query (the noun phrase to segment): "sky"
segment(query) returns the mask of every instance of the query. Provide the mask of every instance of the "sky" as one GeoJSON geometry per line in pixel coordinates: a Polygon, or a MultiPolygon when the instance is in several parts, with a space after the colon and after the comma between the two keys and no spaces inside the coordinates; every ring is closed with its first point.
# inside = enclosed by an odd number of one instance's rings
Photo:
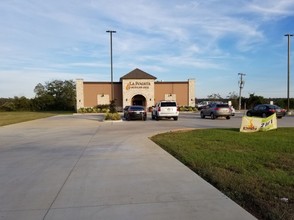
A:
{"type": "MultiPolygon", "coordinates": [[[[136,68],[140,69],[156,77],[158,81],[185,81],[195,78],[195,98],[204,98],[215,93],[225,98],[231,94],[239,94],[239,73],[247,74],[243,77],[245,83],[242,93],[243,98],[253,94],[269,98],[287,98],[287,50],[288,42],[285,34],[294,34],[294,1],[290,0],[152,0],[52,0],[48,1],[34,0],[0,0],[0,97],[24,96],[31,99],[35,96],[34,89],[38,83],[44,84],[53,80],[75,80],[111,82],[110,61],[110,35],[106,30],[114,30],[112,37],[113,59],[113,79],[118,82],[121,77],[136,68]]],[[[294,98],[294,74],[290,79],[290,97],[294,98]]],[[[291,49],[291,62],[294,66],[294,45],[291,49]]],[[[289,41],[294,44],[294,36],[289,41]]]]}

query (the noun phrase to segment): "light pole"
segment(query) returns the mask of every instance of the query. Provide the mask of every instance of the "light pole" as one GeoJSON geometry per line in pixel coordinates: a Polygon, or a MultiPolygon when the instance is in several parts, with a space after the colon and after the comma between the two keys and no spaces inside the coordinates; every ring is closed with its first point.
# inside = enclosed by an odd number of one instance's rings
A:
{"type": "Polygon", "coordinates": [[[239,76],[240,74],[239,89],[240,89],[239,92],[239,110],[241,110],[241,91],[244,86],[245,82],[243,79],[243,76],[247,75],[243,73],[238,73],[239,76]]]}
{"type": "Polygon", "coordinates": [[[113,78],[113,63],[112,48],[112,34],[117,32],[112,30],[108,30],[105,32],[110,33],[110,51],[111,67],[111,97],[113,102],[114,98],[114,93],[113,78]]]}
{"type": "Polygon", "coordinates": [[[288,60],[287,64],[288,63],[287,67],[288,71],[287,76],[287,112],[289,112],[290,106],[290,96],[289,98],[290,94],[290,37],[293,36],[294,36],[293,34],[286,34],[283,36],[287,36],[288,40],[288,60]]]}

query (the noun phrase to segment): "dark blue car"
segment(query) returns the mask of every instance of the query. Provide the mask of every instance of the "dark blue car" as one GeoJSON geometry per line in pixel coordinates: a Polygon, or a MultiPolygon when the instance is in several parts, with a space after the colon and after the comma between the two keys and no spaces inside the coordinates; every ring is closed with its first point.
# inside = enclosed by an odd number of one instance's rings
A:
{"type": "Polygon", "coordinates": [[[145,108],[142,106],[132,105],[134,106],[129,106],[124,112],[124,116],[126,120],[134,120],[132,119],[137,120],[135,119],[139,120],[143,120],[145,121],[147,117],[147,114],[145,108]]]}
{"type": "Polygon", "coordinates": [[[276,113],[277,118],[281,118],[285,116],[286,114],[286,110],[281,108],[280,107],[276,105],[264,104],[258,104],[260,105],[256,105],[254,108],[247,111],[246,115],[250,117],[253,116],[265,118],[275,113],[276,113]]]}

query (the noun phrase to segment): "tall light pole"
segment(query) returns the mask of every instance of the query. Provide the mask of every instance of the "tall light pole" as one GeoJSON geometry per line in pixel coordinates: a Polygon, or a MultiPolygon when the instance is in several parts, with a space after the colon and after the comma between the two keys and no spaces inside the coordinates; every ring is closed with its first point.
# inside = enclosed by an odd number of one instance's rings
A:
{"type": "Polygon", "coordinates": [[[243,76],[247,75],[243,73],[238,73],[239,76],[240,74],[239,89],[240,89],[239,92],[239,110],[241,110],[241,91],[244,86],[245,82],[243,79],[243,76]]]}
{"type": "Polygon", "coordinates": [[[113,101],[114,99],[114,93],[113,78],[113,63],[112,48],[112,34],[117,32],[112,30],[108,30],[105,32],[110,33],[110,51],[111,67],[111,97],[113,101]]]}
{"type": "Polygon", "coordinates": [[[288,68],[287,79],[287,112],[289,112],[290,104],[290,96],[289,98],[290,94],[290,37],[293,36],[294,36],[293,34],[286,34],[283,36],[287,36],[288,40],[288,65],[286,66],[288,66],[287,70],[288,68]]]}

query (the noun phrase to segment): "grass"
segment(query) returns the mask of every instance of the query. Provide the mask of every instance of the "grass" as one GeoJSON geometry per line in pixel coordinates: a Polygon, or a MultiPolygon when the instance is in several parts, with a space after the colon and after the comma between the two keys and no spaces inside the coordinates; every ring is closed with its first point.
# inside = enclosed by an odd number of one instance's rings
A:
{"type": "Polygon", "coordinates": [[[1,126],[18,123],[28,121],[37,119],[44,118],[60,114],[69,113],[67,112],[0,112],[0,126],[1,126]]]}
{"type": "Polygon", "coordinates": [[[184,132],[171,132],[157,135],[150,138],[156,143],[181,161],[202,177],[250,212],[258,218],[271,220],[282,219],[294,219],[294,128],[278,128],[280,129],[266,132],[248,133],[242,133],[237,129],[218,129],[196,130],[184,132]]]}

